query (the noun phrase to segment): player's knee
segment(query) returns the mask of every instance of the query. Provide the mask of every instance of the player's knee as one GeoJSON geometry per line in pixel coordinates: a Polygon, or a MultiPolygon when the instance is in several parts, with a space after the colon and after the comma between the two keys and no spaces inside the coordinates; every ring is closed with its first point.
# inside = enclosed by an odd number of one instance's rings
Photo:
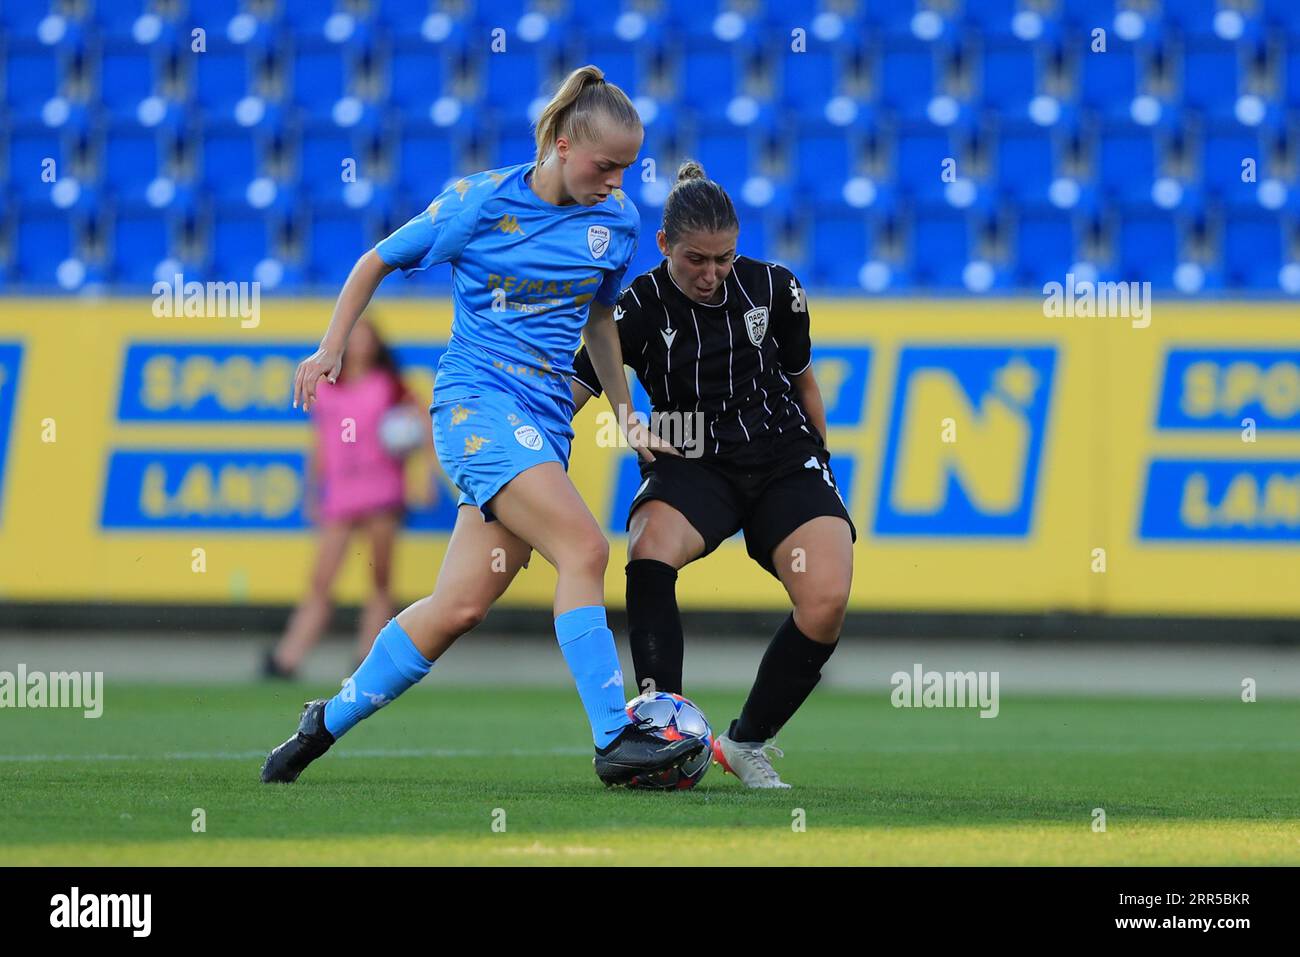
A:
{"type": "Polygon", "coordinates": [[[823,640],[837,636],[842,628],[846,613],[849,588],[823,582],[796,603],[795,607],[801,627],[812,638],[823,640]]]}
{"type": "Polygon", "coordinates": [[[634,560],[647,559],[663,562],[676,568],[681,566],[684,546],[675,535],[655,523],[642,521],[633,525],[629,542],[629,559],[634,560]]]}
{"type": "Polygon", "coordinates": [[[592,526],[591,530],[576,533],[567,540],[557,554],[557,565],[561,570],[578,574],[584,574],[603,578],[609,561],[609,542],[596,526],[592,526]]]}
{"type": "Polygon", "coordinates": [[[451,636],[457,637],[469,632],[481,624],[486,617],[488,609],[486,604],[470,601],[457,603],[447,614],[444,622],[444,626],[451,636]]]}

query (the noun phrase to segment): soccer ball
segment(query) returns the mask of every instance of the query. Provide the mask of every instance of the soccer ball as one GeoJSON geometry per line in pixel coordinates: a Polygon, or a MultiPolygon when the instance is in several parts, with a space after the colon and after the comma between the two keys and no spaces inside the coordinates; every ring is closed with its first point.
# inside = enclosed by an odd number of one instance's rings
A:
{"type": "Polygon", "coordinates": [[[423,444],[426,430],[430,428],[427,418],[408,406],[398,405],[389,409],[380,420],[379,431],[380,440],[386,451],[395,458],[402,458],[423,444]]]}
{"type": "Polygon", "coordinates": [[[630,788],[657,790],[683,790],[693,788],[703,777],[711,764],[713,738],[710,726],[702,711],[688,699],[678,694],[666,692],[647,692],[628,702],[625,708],[629,717],[643,729],[666,740],[674,741],[687,737],[695,737],[703,740],[704,748],[700,753],[673,767],[649,774],[635,776],[627,783],[630,788]]]}

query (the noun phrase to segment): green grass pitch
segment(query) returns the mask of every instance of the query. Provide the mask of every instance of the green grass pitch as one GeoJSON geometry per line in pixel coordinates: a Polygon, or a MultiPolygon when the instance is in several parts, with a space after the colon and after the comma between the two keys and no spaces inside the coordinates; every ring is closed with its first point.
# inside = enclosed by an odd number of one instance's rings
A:
{"type": "MultiPolygon", "coordinates": [[[[974,710],[893,709],[886,695],[819,691],[781,734],[778,767],[792,791],[748,791],[715,766],[692,793],[607,791],[593,775],[585,718],[573,690],[418,688],[355,730],[292,786],[264,786],[257,779],[262,755],[292,732],[302,701],[326,689],[306,686],[123,686],[108,684],[103,717],[91,721],[69,711],[5,711],[0,723],[0,865],[584,864],[1151,865],[1300,864],[1300,700],[1246,703],[1233,700],[1002,696],[1000,716],[982,720],[974,710]],[[1106,830],[1093,831],[1093,808],[1105,809],[1106,830]],[[202,809],[207,830],[194,832],[195,809],[202,809]]],[[[741,694],[700,691],[694,697],[719,728],[737,712],[741,694]]]]}

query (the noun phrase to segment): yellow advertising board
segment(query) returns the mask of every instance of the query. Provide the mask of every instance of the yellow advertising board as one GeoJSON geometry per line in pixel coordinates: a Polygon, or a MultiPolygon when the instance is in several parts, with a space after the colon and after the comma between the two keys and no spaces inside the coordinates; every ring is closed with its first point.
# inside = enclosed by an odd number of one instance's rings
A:
{"type": "MultiPolygon", "coordinates": [[[[815,370],[826,401],[833,469],[858,531],[852,608],[860,610],[1059,611],[1276,617],[1300,615],[1300,313],[1282,304],[1155,302],[1145,329],[1124,318],[1047,317],[1040,300],[812,300],[815,370]]],[[[157,318],[149,300],[9,299],[0,304],[0,600],[287,604],[300,597],[310,571],[316,538],[302,511],[304,455],[312,435],[306,416],[289,406],[293,370],[324,333],[332,301],[264,298],[256,324],[236,318],[157,318]]],[[[607,583],[608,605],[623,604],[624,513],[640,479],[631,453],[597,444],[603,399],[588,403],[576,420],[570,474],[614,543],[607,583]]],[[[785,605],[782,586],[749,560],[738,537],[680,575],[682,607],[753,609],[785,605]]],[[[418,501],[432,479],[417,460],[408,467],[413,506],[395,558],[394,591],[408,601],[432,589],[454,515],[454,495],[447,489],[431,504],[418,501]]],[[[385,300],[371,310],[417,395],[429,396],[450,323],[450,305],[443,300],[385,300]]],[[[537,559],[502,600],[507,605],[549,607],[555,576],[537,559]]],[[[367,547],[358,537],[336,591],[340,602],[358,602],[366,593],[367,547]]]]}

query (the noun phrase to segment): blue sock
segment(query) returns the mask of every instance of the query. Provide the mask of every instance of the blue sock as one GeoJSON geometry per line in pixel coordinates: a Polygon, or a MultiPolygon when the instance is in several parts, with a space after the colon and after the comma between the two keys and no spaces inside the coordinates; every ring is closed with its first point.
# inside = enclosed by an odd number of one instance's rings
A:
{"type": "Polygon", "coordinates": [[[555,628],[559,644],[588,715],[595,746],[605,748],[631,720],[626,715],[623,678],[611,630],[607,626],[604,606],[587,606],[569,610],[555,619],[555,628]]]}
{"type": "Polygon", "coordinates": [[[422,679],[433,665],[417,649],[396,618],[392,618],[381,631],[368,655],[341,691],[326,704],[324,719],[325,727],[337,739],[359,722],[386,705],[422,679]]]}

